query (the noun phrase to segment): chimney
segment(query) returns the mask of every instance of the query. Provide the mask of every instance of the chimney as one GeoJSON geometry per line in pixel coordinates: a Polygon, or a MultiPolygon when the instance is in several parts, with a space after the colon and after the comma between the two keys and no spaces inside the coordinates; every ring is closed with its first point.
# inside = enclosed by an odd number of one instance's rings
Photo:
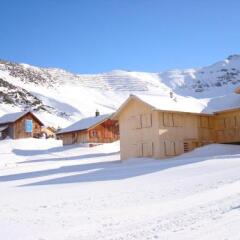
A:
{"type": "Polygon", "coordinates": [[[95,115],[96,117],[100,115],[100,112],[97,110],[96,109],[95,115]]]}

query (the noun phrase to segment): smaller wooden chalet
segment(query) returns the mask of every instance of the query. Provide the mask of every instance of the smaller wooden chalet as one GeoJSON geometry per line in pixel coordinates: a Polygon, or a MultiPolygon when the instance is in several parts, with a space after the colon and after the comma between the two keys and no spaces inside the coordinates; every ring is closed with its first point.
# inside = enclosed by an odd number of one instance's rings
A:
{"type": "Polygon", "coordinates": [[[100,115],[96,112],[96,116],[82,119],[66,128],[61,130],[56,134],[57,138],[63,140],[63,145],[81,143],[88,143],[92,144],[105,143],[109,143],[115,141],[119,139],[119,132],[118,121],[111,119],[111,114],[100,115]]]}
{"type": "Polygon", "coordinates": [[[56,134],[57,130],[53,127],[49,126],[46,126],[41,129],[41,134],[42,132],[43,137],[48,138],[54,138],[56,134]]]}
{"type": "Polygon", "coordinates": [[[9,137],[13,139],[23,138],[34,137],[39,137],[41,134],[41,128],[43,124],[33,113],[29,111],[25,112],[18,112],[14,113],[6,114],[1,117],[0,118],[0,139],[5,139],[3,138],[9,137]]]}

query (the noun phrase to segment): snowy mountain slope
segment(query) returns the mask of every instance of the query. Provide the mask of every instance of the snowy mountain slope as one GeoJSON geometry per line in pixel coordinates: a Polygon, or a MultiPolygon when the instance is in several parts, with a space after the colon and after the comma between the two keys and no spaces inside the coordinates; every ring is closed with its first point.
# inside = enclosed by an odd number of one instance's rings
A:
{"type": "Polygon", "coordinates": [[[93,148],[87,148],[76,146],[61,146],[61,142],[53,139],[23,139],[19,140],[8,140],[0,142],[0,151],[4,157],[0,158],[0,213],[1,239],[8,240],[16,240],[49,239],[54,240],[105,239],[118,240],[122,239],[131,240],[159,239],[164,240],[227,240],[239,240],[240,214],[240,151],[239,146],[214,144],[203,147],[176,158],[165,161],[145,159],[122,162],[119,159],[119,143],[106,144],[93,148]]]}
{"type": "Polygon", "coordinates": [[[197,69],[176,70],[172,70],[161,73],[152,73],[115,70],[107,73],[95,74],[74,74],[61,69],[53,68],[41,68],[32,66],[25,64],[19,64],[6,61],[0,61],[0,77],[1,81],[0,94],[0,114],[21,109],[34,109],[49,124],[63,127],[80,118],[93,115],[96,109],[99,109],[101,113],[110,113],[117,109],[122,102],[127,98],[130,93],[146,95],[169,96],[169,92],[172,91],[176,97],[178,96],[195,98],[206,105],[206,111],[235,107],[239,105],[240,97],[233,93],[234,88],[240,84],[240,55],[233,55],[210,66],[197,69]]]}

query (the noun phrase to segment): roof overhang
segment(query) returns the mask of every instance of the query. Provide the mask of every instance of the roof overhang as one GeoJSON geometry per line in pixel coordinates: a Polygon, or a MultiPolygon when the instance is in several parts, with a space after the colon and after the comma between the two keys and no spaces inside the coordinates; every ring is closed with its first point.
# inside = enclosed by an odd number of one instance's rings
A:
{"type": "Polygon", "coordinates": [[[5,126],[0,126],[0,132],[4,131],[5,130],[10,126],[7,125],[3,125],[5,126]]]}
{"type": "Polygon", "coordinates": [[[89,129],[82,129],[80,130],[73,130],[61,132],[56,132],[56,135],[67,134],[73,133],[76,132],[84,132],[88,130],[89,129]]]}
{"type": "Polygon", "coordinates": [[[25,112],[24,112],[20,115],[18,115],[20,116],[14,119],[15,120],[5,122],[1,122],[1,126],[3,124],[10,124],[15,122],[22,118],[26,115],[30,113],[40,124],[40,125],[44,126],[44,124],[33,112],[29,111],[25,112]]]}
{"type": "Polygon", "coordinates": [[[114,120],[118,120],[120,114],[128,104],[131,100],[136,100],[141,102],[151,107],[153,109],[151,110],[156,110],[155,108],[146,102],[142,100],[135,95],[131,94],[123,103],[113,115],[112,118],[114,120]]]}
{"type": "Polygon", "coordinates": [[[237,108],[232,108],[218,111],[214,112],[214,114],[228,113],[229,112],[236,111],[240,111],[240,107],[235,107],[237,108]]]}
{"type": "Polygon", "coordinates": [[[66,131],[61,131],[60,129],[60,132],[57,132],[56,135],[71,133],[76,132],[82,132],[90,130],[101,124],[107,120],[109,119],[113,119],[112,118],[111,114],[110,116],[108,116],[105,118],[104,118],[100,121],[87,128],[83,129],[78,129],[66,131]]]}
{"type": "Polygon", "coordinates": [[[206,113],[202,112],[198,113],[190,112],[181,111],[167,110],[159,110],[157,109],[152,111],[165,112],[174,113],[191,115],[204,116],[214,116],[214,113],[206,113]]]}

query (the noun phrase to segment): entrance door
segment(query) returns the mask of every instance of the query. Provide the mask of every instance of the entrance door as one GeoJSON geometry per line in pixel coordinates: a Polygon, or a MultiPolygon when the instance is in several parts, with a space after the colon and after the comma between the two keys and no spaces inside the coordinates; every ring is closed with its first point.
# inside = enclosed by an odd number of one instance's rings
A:
{"type": "Polygon", "coordinates": [[[77,143],[77,133],[72,133],[72,143],[75,144],[77,143]]]}

